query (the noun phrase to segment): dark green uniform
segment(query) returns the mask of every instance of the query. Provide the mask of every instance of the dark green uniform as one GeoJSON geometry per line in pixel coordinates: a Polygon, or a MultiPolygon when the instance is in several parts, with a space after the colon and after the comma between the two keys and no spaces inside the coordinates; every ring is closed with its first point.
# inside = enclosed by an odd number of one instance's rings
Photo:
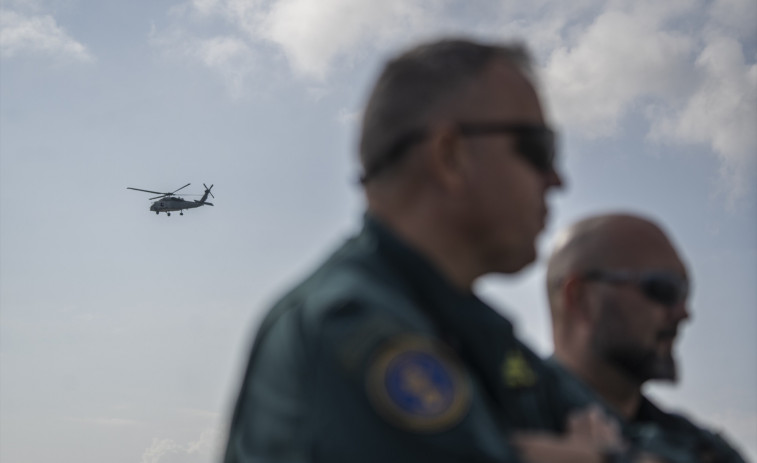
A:
{"type": "MultiPolygon", "coordinates": [[[[744,458],[721,436],[706,429],[699,427],[682,415],[666,412],[660,409],[647,398],[643,396],[640,406],[632,420],[624,420],[597,396],[592,398],[621,423],[623,428],[623,433],[632,446],[631,454],[643,451],[654,454],[670,463],[745,463],[744,458]]],[[[547,366],[553,369],[559,378],[558,383],[563,391],[560,395],[574,398],[586,393],[591,394],[586,385],[570,373],[553,357],[545,361],[547,366]]]]}
{"type": "MultiPolygon", "coordinates": [[[[225,463],[270,462],[304,463],[319,462],[519,462],[519,458],[506,437],[514,430],[542,430],[561,433],[568,412],[601,401],[580,381],[552,361],[543,361],[514,337],[512,325],[474,295],[456,290],[430,263],[399,240],[374,219],[367,217],[363,231],[336,251],[319,269],[276,304],[262,323],[254,345],[232,421],[225,459],[225,463]]],[[[622,426],[633,447],[663,456],[669,463],[744,463],[743,459],[718,436],[698,428],[680,416],[664,413],[645,400],[635,421],[622,426]]]]}
{"type": "Polygon", "coordinates": [[[369,216],[361,233],[342,246],[319,269],[276,304],[259,329],[234,414],[224,462],[436,462],[513,462],[520,461],[505,437],[514,429],[539,429],[560,432],[567,412],[573,407],[587,405],[579,393],[577,402],[558,397],[552,370],[514,336],[512,325],[471,293],[458,291],[425,259],[369,216]]]}
{"type": "Polygon", "coordinates": [[[699,463],[745,463],[744,458],[720,435],[699,427],[681,415],[662,411],[644,396],[641,405],[631,424],[631,431],[638,446],[656,454],[664,457],[672,463],[695,461],[699,463]]]}

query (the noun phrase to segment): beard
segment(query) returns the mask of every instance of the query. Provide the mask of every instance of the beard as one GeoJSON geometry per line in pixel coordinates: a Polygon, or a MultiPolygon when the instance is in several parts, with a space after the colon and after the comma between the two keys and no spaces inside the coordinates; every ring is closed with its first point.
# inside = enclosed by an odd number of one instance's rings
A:
{"type": "MultiPolygon", "coordinates": [[[[609,364],[613,365],[635,380],[640,384],[648,380],[658,380],[676,383],[678,379],[677,363],[670,349],[665,347],[646,347],[641,345],[628,334],[624,321],[610,316],[605,316],[600,321],[592,341],[594,351],[609,364]]],[[[677,334],[677,328],[673,327],[659,332],[656,339],[660,344],[672,342],[677,334]]]]}
{"type": "Polygon", "coordinates": [[[606,360],[620,369],[640,383],[650,380],[660,380],[674,383],[678,381],[677,367],[676,362],[671,352],[659,353],[653,350],[630,346],[621,347],[617,346],[605,353],[606,360]]]}

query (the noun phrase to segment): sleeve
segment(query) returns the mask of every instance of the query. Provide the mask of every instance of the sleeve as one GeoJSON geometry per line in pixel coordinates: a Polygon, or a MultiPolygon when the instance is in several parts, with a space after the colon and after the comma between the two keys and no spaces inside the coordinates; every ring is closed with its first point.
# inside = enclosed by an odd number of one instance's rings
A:
{"type": "Polygon", "coordinates": [[[329,311],[307,341],[311,348],[312,361],[306,392],[306,402],[310,405],[305,432],[310,443],[309,454],[312,462],[405,462],[432,461],[436,463],[455,462],[519,462],[513,447],[509,446],[477,384],[457,357],[430,333],[414,329],[375,310],[367,304],[351,302],[329,311]]]}
{"type": "Polygon", "coordinates": [[[307,443],[303,434],[303,424],[307,415],[306,404],[303,399],[305,387],[302,374],[306,359],[301,342],[302,336],[300,318],[297,310],[276,308],[273,315],[266,318],[257,334],[236,404],[229,432],[224,463],[305,463],[310,461],[307,455],[307,443]]]}

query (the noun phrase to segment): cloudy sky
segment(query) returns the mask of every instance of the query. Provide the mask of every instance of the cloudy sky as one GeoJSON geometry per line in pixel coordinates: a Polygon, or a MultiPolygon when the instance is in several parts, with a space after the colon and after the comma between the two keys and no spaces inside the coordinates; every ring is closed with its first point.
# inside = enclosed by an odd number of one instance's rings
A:
{"type": "MultiPolygon", "coordinates": [[[[551,223],[539,242],[544,256],[557,229],[588,214],[613,210],[637,211],[659,220],[675,238],[694,274],[693,317],[679,345],[683,382],[677,386],[652,386],[649,392],[669,406],[722,431],[753,460],[757,460],[757,92],[757,3],[753,0],[572,0],[496,0],[181,0],[110,2],[74,0],[4,0],[0,11],[0,460],[6,462],[210,463],[217,460],[255,325],[268,304],[359,226],[363,204],[354,157],[359,117],[367,90],[384,60],[403,47],[444,34],[526,42],[538,61],[546,108],[561,134],[561,162],[569,187],[552,198],[551,223]],[[149,212],[150,195],[125,188],[171,191],[188,182],[187,194],[202,194],[202,183],[214,184],[215,205],[167,217],[149,212]]],[[[519,331],[541,354],[551,350],[540,260],[516,278],[488,277],[477,287],[481,295],[515,321],[519,331]]]]}

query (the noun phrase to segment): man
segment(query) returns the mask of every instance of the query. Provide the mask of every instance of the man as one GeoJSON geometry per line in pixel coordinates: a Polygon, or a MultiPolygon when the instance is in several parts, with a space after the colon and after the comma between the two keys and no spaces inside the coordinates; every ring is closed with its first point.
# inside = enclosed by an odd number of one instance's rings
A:
{"type": "MultiPolygon", "coordinates": [[[[567,414],[582,404],[552,403],[543,363],[514,337],[511,324],[472,294],[473,281],[490,272],[516,273],[536,258],[535,241],[547,218],[546,193],[563,182],[553,166],[554,135],[545,122],[531,76],[528,57],[522,48],[484,45],[462,40],[448,40],[420,46],[394,59],[384,69],[365,108],[360,151],[367,208],[363,230],[274,306],[259,328],[231,425],[225,462],[420,462],[520,462],[509,437],[514,430],[568,431],[561,437],[550,437],[546,450],[534,448],[537,455],[561,454],[553,461],[600,462],[604,446],[615,439],[597,412],[584,412],[565,422],[567,414]]],[[[525,437],[518,443],[524,451],[541,441],[525,437]]]]}
{"type": "Polygon", "coordinates": [[[560,235],[548,265],[547,287],[553,323],[554,360],[598,392],[610,408],[633,425],[643,429],[647,435],[657,434],[662,438],[649,447],[667,447],[671,458],[686,452],[695,455],[695,461],[705,463],[745,461],[722,438],[696,426],[682,416],[664,412],[641,393],[642,384],[650,380],[677,381],[677,371],[673,349],[681,324],[689,318],[688,298],[689,290],[688,272],[677,251],[664,232],[653,222],[643,217],[621,214],[608,214],[585,219],[570,227],[560,235]]]}

